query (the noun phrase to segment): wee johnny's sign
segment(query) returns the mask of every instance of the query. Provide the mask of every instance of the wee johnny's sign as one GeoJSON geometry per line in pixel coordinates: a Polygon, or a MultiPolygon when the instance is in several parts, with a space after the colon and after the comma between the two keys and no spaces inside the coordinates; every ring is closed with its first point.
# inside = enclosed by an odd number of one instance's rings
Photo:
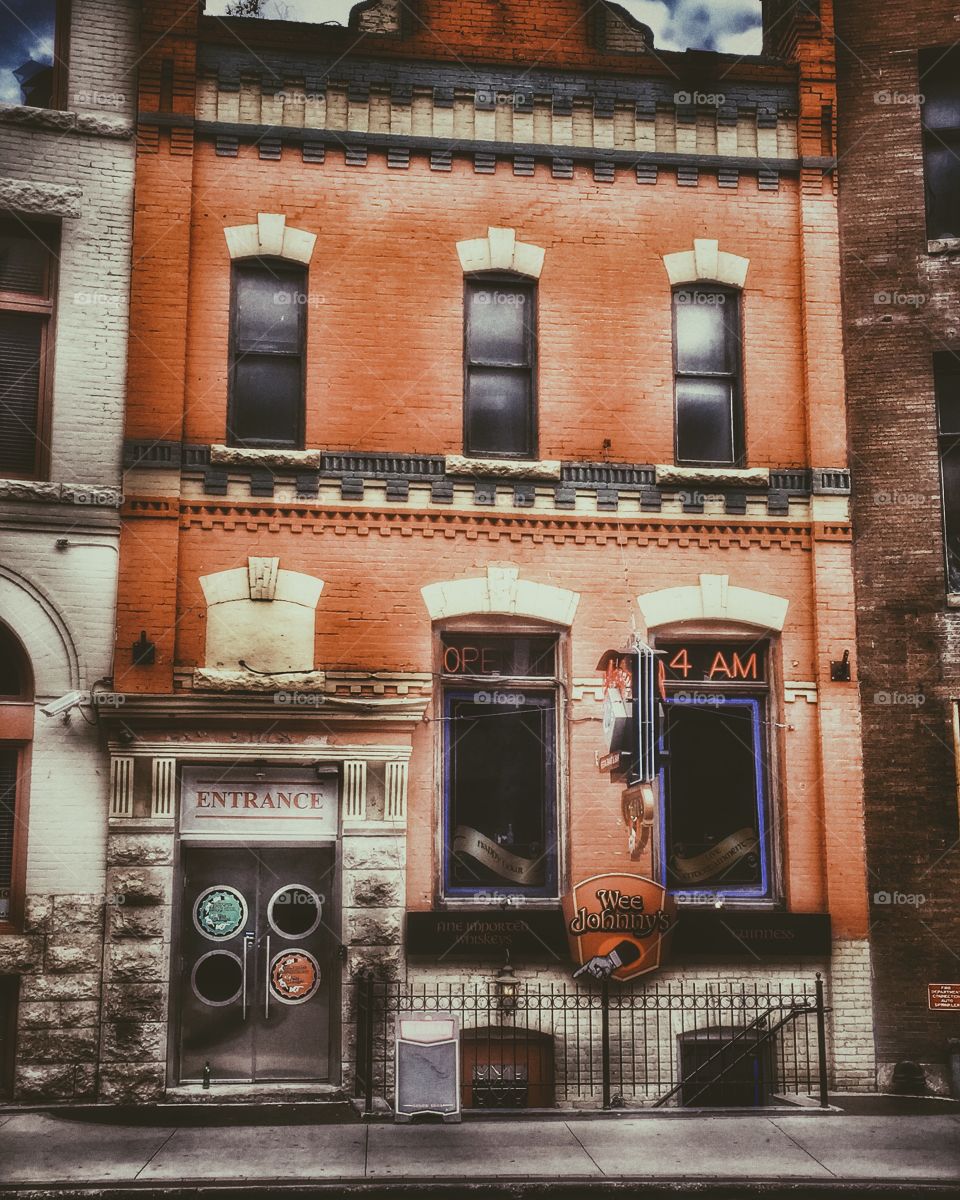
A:
{"type": "Polygon", "coordinates": [[[589,974],[597,978],[611,978],[624,982],[655,970],[662,965],[676,921],[676,903],[662,886],[645,877],[634,875],[602,874],[581,881],[563,901],[563,910],[571,956],[578,969],[574,975],[589,974]]]}

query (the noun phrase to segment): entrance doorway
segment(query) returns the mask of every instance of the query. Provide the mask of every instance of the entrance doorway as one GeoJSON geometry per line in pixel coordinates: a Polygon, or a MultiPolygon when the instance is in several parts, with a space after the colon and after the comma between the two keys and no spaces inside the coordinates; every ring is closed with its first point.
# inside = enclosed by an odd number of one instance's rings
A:
{"type": "Polygon", "coordinates": [[[292,849],[238,845],[227,848],[184,845],[181,947],[179,1081],[200,1082],[209,1064],[211,1082],[329,1081],[332,998],[338,967],[335,911],[335,850],[331,845],[292,849]]]}

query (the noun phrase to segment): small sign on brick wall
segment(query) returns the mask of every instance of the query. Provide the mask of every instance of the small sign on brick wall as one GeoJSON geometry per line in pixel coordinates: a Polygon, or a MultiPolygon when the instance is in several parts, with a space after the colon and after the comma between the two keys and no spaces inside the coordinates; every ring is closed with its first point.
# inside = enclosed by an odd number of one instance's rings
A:
{"type": "Polygon", "coordinates": [[[960,981],[951,983],[928,983],[928,1006],[931,1011],[947,1011],[960,1010],[960,981]]]}

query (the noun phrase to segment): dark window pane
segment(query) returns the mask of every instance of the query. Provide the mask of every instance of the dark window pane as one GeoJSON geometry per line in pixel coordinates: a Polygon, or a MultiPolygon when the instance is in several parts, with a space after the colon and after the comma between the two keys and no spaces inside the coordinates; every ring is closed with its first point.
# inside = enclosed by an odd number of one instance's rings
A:
{"type": "Polygon", "coordinates": [[[47,266],[50,253],[42,241],[20,222],[12,219],[2,219],[0,223],[0,291],[16,292],[34,295],[45,295],[47,290],[47,266]]]}
{"type": "Polygon", "coordinates": [[[45,317],[0,311],[0,472],[28,473],[33,471],[36,459],[37,424],[41,369],[42,336],[45,317]]]}
{"type": "Polygon", "coordinates": [[[960,439],[954,440],[946,438],[941,441],[940,453],[944,510],[944,521],[948,567],[948,589],[952,592],[960,592],[960,439]]]}
{"type": "Polygon", "coordinates": [[[667,886],[675,888],[696,890],[713,886],[754,888],[762,884],[759,808],[756,779],[756,756],[761,750],[755,741],[753,706],[742,702],[708,705],[668,702],[666,739],[669,753],[669,774],[666,811],[667,886]]]}
{"type": "Polygon", "coordinates": [[[935,49],[921,53],[920,66],[920,92],[924,97],[922,113],[924,126],[931,129],[960,129],[960,56],[957,52],[935,49]]]}
{"type": "Polygon", "coordinates": [[[518,289],[492,283],[488,285],[472,285],[469,291],[468,330],[468,360],[473,363],[483,363],[501,365],[529,365],[528,323],[531,318],[532,294],[526,289],[518,289]]]}
{"type": "Polygon", "coordinates": [[[300,358],[272,355],[244,355],[239,357],[234,366],[232,442],[280,446],[296,446],[299,441],[300,412],[302,399],[301,362],[300,358]]]}
{"type": "Polygon", "coordinates": [[[52,98],[56,6],[54,0],[5,0],[0,6],[0,102],[48,108],[52,98]]]}
{"type": "Polygon", "coordinates": [[[301,350],[301,335],[305,282],[303,274],[278,271],[265,266],[245,265],[237,268],[236,291],[236,350],[241,351],[282,351],[299,354],[301,350]]]}
{"type": "Polygon", "coordinates": [[[927,139],[925,159],[926,189],[929,237],[960,237],[960,139],[951,139],[945,144],[937,139],[927,139]]]}
{"type": "Polygon", "coordinates": [[[680,290],[675,293],[676,312],[677,368],[681,372],[700,373],[723,373],[735,370],[734,351],[738,318],[736,301],[724,293],[699,290],[680,290]]]}
{"type": "Polygon", "coordinates": [[[960,434],[960,361],[950,353],[935,354],[935,381],[939,429],[942,434],[955,433],[960,434]]]}
{"type": "Polygon", "coordinates": [[[467,448],[469,453],[484,454],[528,455],[532,453],[531,422],[531,383],[529,371],[474,368],[469,373],[467,384],[467,448]]]}
{"type": "Polygon", "coordinates": [[[730,463],[734,462],[732,420],[732,384],[726,380],[679,377],[676,382],[677,424],[677,456],[680,461],[730,463]]]}
{"type": "Polygon", "coordinates": [[[524,891],[542,891],[552,883],[555,841],[548,771],[553,771],[553,698],[513,692],[503,694],[513,703],[497,703],[498,693],[492,692],[484,699],[451,697],[448,702],[449,729],[447,742],[449,779],[448,880],[456,888],[512,888],[524,891]]]}
{"type": "Polygon", "coordinates": [[[10,912],[10,892],[13,869],[17,775],[19,753],[16,748],[3,745],[0,749],[0,920],[8,919],[10,912]]]}
{"type": "Polygon", "coordinates": [[[0,697],[27,697],[30,687],[29,673],[25,666],[23,653],[18,643],[10,632],[0,626],[0,697]]]}

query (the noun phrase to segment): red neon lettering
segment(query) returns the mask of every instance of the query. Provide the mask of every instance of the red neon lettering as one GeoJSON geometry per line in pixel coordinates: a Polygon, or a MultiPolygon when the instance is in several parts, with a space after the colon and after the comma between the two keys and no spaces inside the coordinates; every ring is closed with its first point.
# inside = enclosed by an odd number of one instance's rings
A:
{"type": "Polygon", "coordinates": [[[724,657],[723,653],[718,651],[715,656],[707,677],[712,680],[718,674],[725,675],[728,679],[733,677],[729,666],[724,657]]]}
{"type": "Polygon", "coordinates": [[[683,648],[674,655],[669,664],[670,669],[682,672],[684,678],[686,679],[690,673],[691,667],[687,650],[683,648]]]}
{"type": "Polygon", "coordinates": [[[745,663],[741,661],[740,657],[738,652],[734,652],[732,658],[732,677],[746,679],[758,679],[757,664],[757,656],[755,652],[751,654],[745,663]]]}

